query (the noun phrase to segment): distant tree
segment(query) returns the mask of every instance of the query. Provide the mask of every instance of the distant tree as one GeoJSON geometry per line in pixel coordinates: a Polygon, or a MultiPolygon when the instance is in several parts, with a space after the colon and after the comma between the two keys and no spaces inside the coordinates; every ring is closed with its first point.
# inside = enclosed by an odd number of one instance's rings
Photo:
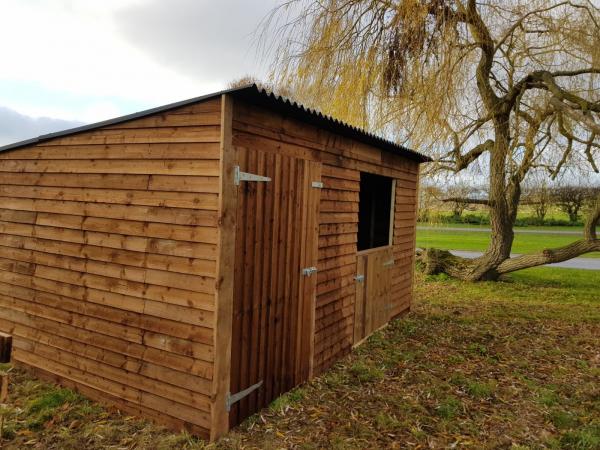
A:
{"type": "Polygon", "coordinates": [[[553,203],[551,190],[546,179],[541,177],[536,177],[526,185],[523,194],[523,199],[522,203],[532,206],[534,212],[536,221],[539,225],[543,225],[544,221],[549,209],[553,203]]]}
{"type": "MultiPolygon", "coordinates": [[[[458,257],[439,249],[429,249],[421,255],[428,273],[442,272],[466,280],[496,279],[502,274],[543,264],[559,262],[600,249],[600,240],[595,237],[595,221],[581,238],[566,246],[511,258],[515,224],[524,180],[531,171],[543,169],[553,178],[576,166],[599,172],[597,161],[600,144],[600,10],[595,0],[399,0],[377,1],[351,0],[288,0],[266,22],[267,27],[276,28],[279,42],[273,79],[293,87],[300,100],[353,124],[385,133],[408,145],[429,149],[438,161],[428,169],[456,173],[479,165],[487,174],[491,235],[489,246],[482,256],[471,260],[458,257]]],[[[590,218],[598,217],[593,210],[590,218]]]]}
{"type": "Polygon", "coordinates": [[[569,221],[572,223],[576,223],[579,219],[579,213],[583,208],[585,203],[590,200],[592,196],[592,192],[590,188],[584,186],[567,185],[556,187],[553,191],[553,195],[554,201],[561,210],[569,216],[569,221]]]}
{"type": "Polygon", "coordinates": [[[486,203],[485,200],[473,198],[473,195],[476,190],[473,186],[465,182],[458,182],[448,186],[443,201],[451,204],[454,219],[459,220],[465,210],[473,203],[486,203]]]}
{"type": "Polygon", "coordinates": [[[434,206],[441,197],[441,189],[435,185],[429,184],[422,184],[419,190],[418,220],[420,222],[428,222],[431,218],[431,211],[434,206]]]}

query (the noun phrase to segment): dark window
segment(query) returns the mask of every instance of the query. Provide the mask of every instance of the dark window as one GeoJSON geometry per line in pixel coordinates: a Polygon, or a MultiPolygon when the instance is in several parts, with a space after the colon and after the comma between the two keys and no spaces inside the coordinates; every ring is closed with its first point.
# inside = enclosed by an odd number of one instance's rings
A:
{"type": "Polygon", "coordinates": [[[392,201],[392,192],[393,180],[390,178],[361,172],[360,181],[359,212],[358,237],[358,251],[362,250],[384,246],[390,245],[390,229],[392,201]]]}

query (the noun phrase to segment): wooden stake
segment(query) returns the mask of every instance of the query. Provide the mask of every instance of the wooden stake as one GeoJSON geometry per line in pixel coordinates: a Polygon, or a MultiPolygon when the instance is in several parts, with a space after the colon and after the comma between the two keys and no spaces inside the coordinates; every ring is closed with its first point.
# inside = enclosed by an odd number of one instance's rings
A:
{"type": "Polygon", "coordinates": [[[0,333],[0,363],[9,363],[11,359],[12,343],[12,336],[4,333],[0,333]]]}
{"type": "Polygon", "coordinates": [[[4,374],[0,374],[0,404],[2,404],[6,403],[8,396],[9,376],[10,375],[2,373],[4,374]]]}

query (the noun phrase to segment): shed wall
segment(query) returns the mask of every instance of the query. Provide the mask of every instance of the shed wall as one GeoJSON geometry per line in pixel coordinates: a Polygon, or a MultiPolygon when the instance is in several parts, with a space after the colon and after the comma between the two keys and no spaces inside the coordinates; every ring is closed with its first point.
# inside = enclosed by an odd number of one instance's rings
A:
{"type": "Polygon", "coordinates": [[[319,219],[319,253],[313,374],[319,374],[351,350],[353,343],[357,234],[360,171],[396,178],[396,191],[393,246],[396,263],[393,270],[393,296],[396,304],[390,316],[397,315],[409,309],[412,296],[413,263],[416,213],[416,191],[418,175],[418,163],[407,159],[280,114],[242,102],[236,102],[233,124],[233,148],[253,148],[261,151],[277,153],[322,163],[322,179],[324,187],[321,192],[319,219]]]}
{"type": "Polygon", "coordinates": [[[185,427],[206,437],[210,429],[214,347],[215,278],[217,256],[221,98],[109,127],[55,139],[31,147],[0,153],[0,330],[14,335],[14,359],[63,384],[80,390],[86,395],[176,428],[185,427]]]}

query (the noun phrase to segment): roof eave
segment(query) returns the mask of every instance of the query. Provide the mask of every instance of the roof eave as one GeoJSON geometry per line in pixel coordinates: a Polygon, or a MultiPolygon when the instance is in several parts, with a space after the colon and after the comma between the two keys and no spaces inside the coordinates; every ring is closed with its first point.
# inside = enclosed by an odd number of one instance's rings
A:
{"type": "Polygon", "coordinates": [[[231,94],[262,105],[276,109],[281,113],[292,115],[299,119],[319,126],[328,128],[332,131],[389,151],[420,163],[431,162],[431,158],[425,155],[343,122],[280,96],[274,94],[260,88],[255,83],[234,88],[224,90],[198,97],[165,105],[104,121],[44,135],[0,147],[0,152],[14,150],[24,147],[38,144],[62,137],[69,136],[104,127],[134,120],[165,112],[182,107],[221,96],[225,94],[231,94]]]}

